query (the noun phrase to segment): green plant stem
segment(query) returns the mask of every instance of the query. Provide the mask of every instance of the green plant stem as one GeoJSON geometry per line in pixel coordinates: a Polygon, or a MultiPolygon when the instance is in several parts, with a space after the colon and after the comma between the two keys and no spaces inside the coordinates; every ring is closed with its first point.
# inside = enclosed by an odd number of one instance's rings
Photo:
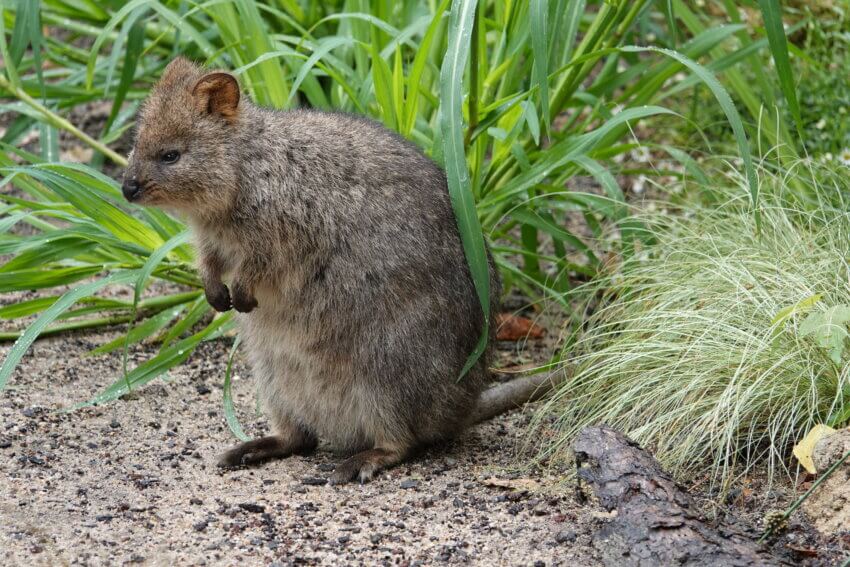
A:
{"type": "MultiPolygon", "coordinates": [[[[850,451],[848,451],[837,461],[820,477],[813,483],[811,487],[786,510],[782,517],[782,521],[786,521],[797,508],[817,489],[819,485],[834,473],[850,456],[850,451]]],[[[764,542],[773,533],[773,529],[767,529],[758,541],[760,543],[764,542]]]]}
{"type": "MultiPolygon", "coordinates": [[[[104,327],[128,322],[132,319],[130,315],[115,316],[71,322],[47,328],[39,334],[40,337],[48,336],[68,331],[104,327]]],[[[0,341],[4,342],[16,340],[22,335],[24,331],[0,332],[0,341]]]]}
{"type": "Polygon", "coordinates": [[[172,306],[194,300],[202,295],[202,291],[193,291],[191,292],[185,292],[171,295],[155,297],[145,300],[140,301],[138,305],[138,311],[143,312],[152,310],[160,311],[172,306]]]}
{"type": "Polygon", "coordinates": [[[22,89],[12,85],[5,76],[0,75],[0,88],[8,91],[14,96],[35,110],[44,117],[46,122],[55,127],[65,130],[83,142],[104,155],[118,165],[125,167],[128,163],[126,159],[103,144],[79,129],[64,118],[53,112],[34,99],[22,89]]]}
{"type": "MultiPolygon", "coordinates": [[[[69,331],[104,327],[129,322],[135,318],[131,315],[114,315],[105,317],[75,321],[49,327],[42,332],[40,336],[47,336],[69,331]]],[[[153,298],[139,302],[137,312],[145,313],[149,317],[170,307],[193,300],[201,295],[202,291],[194,291],[153,298]]],[[[11,331],[9,332],[0,332],[0,342],[16,341],[24,331],[11,331]]],[[[129,307],[119,309],[128,309],[129,307]]]]}

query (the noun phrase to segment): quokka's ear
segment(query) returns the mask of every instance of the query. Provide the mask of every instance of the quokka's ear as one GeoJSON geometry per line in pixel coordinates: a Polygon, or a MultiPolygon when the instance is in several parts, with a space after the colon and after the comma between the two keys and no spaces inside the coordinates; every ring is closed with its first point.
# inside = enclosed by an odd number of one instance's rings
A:
{"type": "Polygon", "coordinates": [[[238,83],[234,76],[225,72],[211,72],[201,77],[194,85],[192,92],[197,108],[202,112],[219,115],[230,121],[236,118],[240,96],[240,92],[238,83]]]}
{"type": "Polygon", "coordinates": [[[198,74],[199,68],[193,62],[182,56],[178,56],[169,63],[165,68],[160,79],[160,84],[172,84],[185,77],[198,74]]]}

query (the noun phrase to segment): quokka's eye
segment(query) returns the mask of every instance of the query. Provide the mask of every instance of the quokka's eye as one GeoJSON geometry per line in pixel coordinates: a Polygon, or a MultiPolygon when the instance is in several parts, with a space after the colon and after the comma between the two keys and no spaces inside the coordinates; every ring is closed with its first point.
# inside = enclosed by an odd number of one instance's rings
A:
{"type": "Polygon", "coordinates": [[[168,164],[172,164],[178,161],[180,157],[180,153],[175,150],[171,150],[163,153],[160,158],[163,163],[168,164]]]}

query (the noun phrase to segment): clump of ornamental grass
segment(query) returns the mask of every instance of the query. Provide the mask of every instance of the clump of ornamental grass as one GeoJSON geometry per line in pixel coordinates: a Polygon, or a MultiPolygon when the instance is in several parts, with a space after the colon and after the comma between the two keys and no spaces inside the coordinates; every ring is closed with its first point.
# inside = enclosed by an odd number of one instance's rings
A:
{"type": "Polygon", "coordinates": [[[619,428],[654,453],[673,474],[682,479],[706,478],[717,488],[726,488],[757,465],[769,474],[792,472],[791,448],[814,424],[847,425],[850,414],[850,352],[845,348],[850,310],[850,217],[839,203],[850,187],[841,172],[816,172],[803,162],[793,172],[760,171],[762,195],[760,231],[740,184],[730,183],[730,190],[712,189],[713,207],[688,206],[678,212],[658,209],[645,215],[646,224],[655,234],[656,244],[625,261],[616,273],[592,283],[597,308],[563,356],[572,369],[567,382],[536,416],[535,438],[555,422],[541,449],[540,459],[569,458],[569,445],[582,426],[603,423],[619,428]],[[803,187],[809,198],[799,199],[803,187]],[[797,189],[787,190],[792,179],[797,189]]]}

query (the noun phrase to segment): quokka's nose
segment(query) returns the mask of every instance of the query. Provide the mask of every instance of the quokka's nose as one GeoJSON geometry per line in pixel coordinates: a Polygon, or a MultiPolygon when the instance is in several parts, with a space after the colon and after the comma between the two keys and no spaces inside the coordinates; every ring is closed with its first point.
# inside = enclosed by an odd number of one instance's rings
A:
{"type": "Polygon", "coordinates": [[[122,185],[122,192],[125,198],[129,201],[133,201],[139,197],[141,192],[141,188],[138,181],[135,177],[128,178],[130,179],[125,179],[122,185]]]}

